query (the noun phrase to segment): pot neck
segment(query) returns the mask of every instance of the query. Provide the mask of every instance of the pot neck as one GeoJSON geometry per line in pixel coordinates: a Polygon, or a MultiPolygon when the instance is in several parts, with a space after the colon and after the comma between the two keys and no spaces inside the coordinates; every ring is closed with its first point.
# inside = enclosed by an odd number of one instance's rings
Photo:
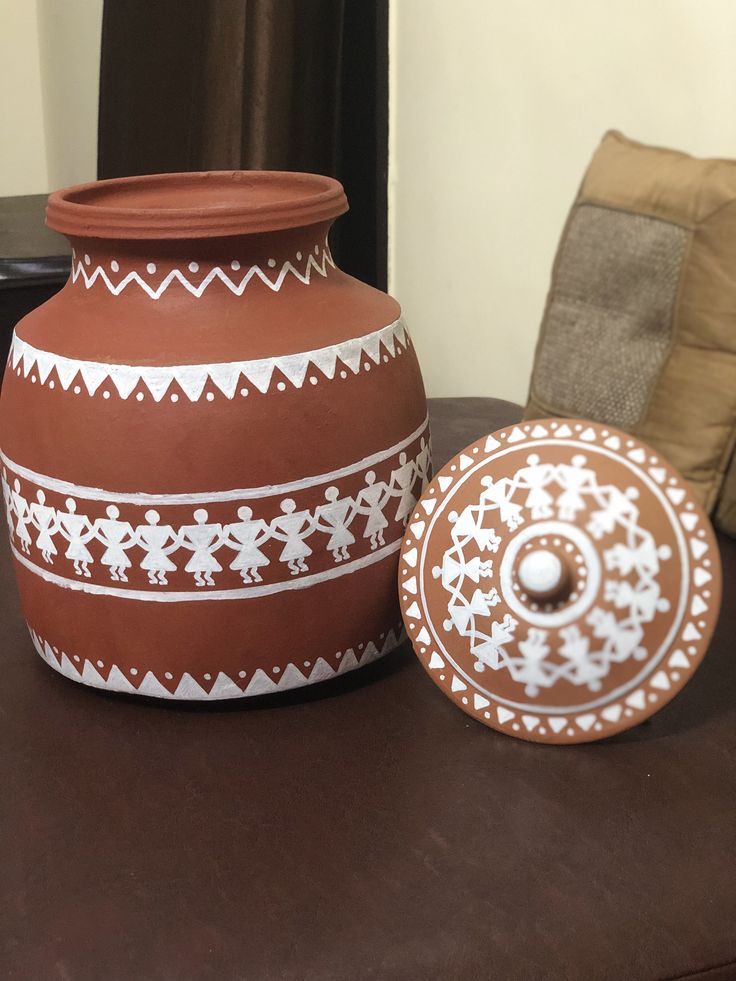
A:
{"type": "Polygon", "coordinates": [[[85,294],[97,294],[96,286],[106,288],[113,294],[143,292],[157,299],[171,288],[182,287],[195,295],[200,295],[218,281],[236,295],[242,295],[251,283],[259,282],[274,291],[291,279],[307,283],[315,277],[326,277],[335,267],[328,241],[332,220],[315,224],[272,232],[248,234],[218,238],[200,237],[168,239],[125,239],[69,237],[72,247],[71,285],[85,294]]]}

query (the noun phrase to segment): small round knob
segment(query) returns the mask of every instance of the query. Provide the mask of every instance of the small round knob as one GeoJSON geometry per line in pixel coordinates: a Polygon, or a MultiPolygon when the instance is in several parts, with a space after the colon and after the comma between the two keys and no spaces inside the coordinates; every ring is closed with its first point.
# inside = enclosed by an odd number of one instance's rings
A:
{"type": "Polygon", "coordinates": [[[518,581],[525,592],[532,600],[539,601],[562,598],[562,594],[569,583],[570,576],[567,564],[559,555],[548,549],[539,548],[528,552],[520,561],[517,570],[518,581]]]}

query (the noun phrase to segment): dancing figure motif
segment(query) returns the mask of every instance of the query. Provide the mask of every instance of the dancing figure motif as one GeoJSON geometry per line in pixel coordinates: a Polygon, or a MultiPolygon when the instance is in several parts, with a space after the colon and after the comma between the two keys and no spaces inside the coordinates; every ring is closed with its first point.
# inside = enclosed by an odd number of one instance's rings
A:
{"type": "Polygon", "coordinates": [[[341,562],[350,558],[348,547],[355,543],[355,536],[349,531],[349,526],[354,516],[354,502],[351,497],[339,498],[338,488],[331,486],[324,492],[327,503],[318,505],[315,511],[315,528],[330,535],[327,545],[327,550],[331,552],[336,563],[341,562]]]}
{"type": "Polygon", "coordinates": [[[3,469],[1,479],[3,496],[5,508],[5,515],[11,540],[15,530],[13,518],[13,509],[12,492],[7,479],[6,471],[3,469]]]}
{"type": "Polygon", "coordinates": [[[128,522],[118,520],[120,515],[119,508],[115,505],[109,505],[106,509],[107,518],[99,518],[95,523],[94,528],[97,538],[105,547],[105,551],[100,560],[101,563],[109,568],[110,576],[113,581],[129,582],[125,570],[133,565],[126,552],[136,541],[136,535],[132,527],[128,522]]]}
{"type": "Polygon", "coordinates": [[[538,454],[531,454],[527,459],[528,466],[522,468],[516,473],[521,486],[528,488],[528,493],[524,505],[531,510],[531,516],[533,520],[549,518],[555,514],[552,506],[554,499],[546,488],[552,481],[555,475],[555,465],[547,463],[541,464],[538,454]]]}
{"type": "Polygon", "coordinates": [[[12,504],[12,510],[16,516],[14,531],[19,540],[21,548],[26,554],[30,554],[31,537],[27,526],[30,520],[29,508],[27,500],[20,494],[20,482],[16,478],[10,496],[12,504]]]}
{"type": "Polygon", "coordinates": [[[60,533],[69,543],[64,556],[73,562],[75,573],[80,576],[91,577],[88,565],[94,561],[86,544],[95,537],[95,528],[86,515],[76,514],[76,501],[68,497],[65,502],[67,508],[66,512],[61,511],[57,512],[57,521],[60,533]]]}
{"type": "Polygon", "coordinates": [[[312,554],[312,550],[307,544],[305,540],[315,528],[314,520],[307,510],[296,511],[296,502],[291,498],[281,501],[282,516],[273,519],[270,526],[272,537],[284,543],[284,547],[279,557],[280,561],[287,563],[291,575],[295,576],[309,570],[304,558],[312,554]]]}
{"type": "Polygon", "coordinates": [[[581,455],[577,455],[572,458],[572,466],[565,464],[559,464],[557,468],[557,481],[565,490],[557,497],[558,516],[560,520],[575,521],[577,512],[587,507],[582,496],[582,492],[589,490],[596,485],[594,472],[585,466],[586,458],[581,455]]]}
{"type": "Polygon", "coordinates": [[[239,521],[224,526],[222,534],[222,543],[238,552],[236,557],[230,565],[230,569],[238,571],[244,583],[263,582],[258,569],[269,564],[269,559],[259,547],[270,537],[270,528],[263,518],[254,519],[251,507],[243,506],[238,508],[239,521]]]}
{"type": "Polygon", "coordinates": [[[399,459],[399,467],[391,473],[390,486],[397,485],[400,497],[395,517],[396,521],[405,521],[411,513],[417,500],[412,490],[417,472],[417,467],[413,461],[408,461],[406,452],[401,452],[399,459]]]}
{"type": "Polygon", "coordinates": [[[376,474],[371,469],[365,476],[366,485],[359,493],[356,498],[356,512],[365,515],[367,519],[363,534],[363,538],[369,538],[371,551],[375,551],[380,546],[386,544],[382,532],[388,525],[388,520],[384,515],[383,510],[391,494],[389,486],[384,481],[376,481],[376,474]]]}
{"type": "Polygon", "coordinates": [[[201,508],[194,511],[194,519],[196,524],[182,526],[179,531],[179,544],[193,553],[185,567],[185,571],[193,574],[196,586],[216,585],[211,573],[222,571],[222,567],[213,554],[223,544],[223,529],[219,523],[208,523],[208,512],[201,508]]]}
{"type": "Polygon", "coordinates": [[[431,473],[431,448],[428,441],[422,438],[420,442],[420,451],[417,457],[415,467],[416,473],[421,479],[421,490],[425,487],[429,481],[431,473]]]}
{"type": "Polygon", "coordinates": [[[146,523],[136,527],[134,531],[135,541],[146,553],[139,566],[146,571],[150,585],[169,585],[166,573],[176,571],[177,567],[169,557],[170,553],[179,548],[179,539],[170,525],[159,525],[160,515],[155,509],[147,510],[144,516],[146,523]]]}
{"type": "Polygon", "coordinates": [[[36,496],[36,502],[31,503],[28,511],[30,520],[39,533],[36,540],[36,546],[41,552],[43,558],[48,564],[53,564],[52,556],[58,554],[53,539],[53,535],[58,532],[59,528],[56,509],[46,503],[46,498],[43,490],[38,490],[36,496]]]}

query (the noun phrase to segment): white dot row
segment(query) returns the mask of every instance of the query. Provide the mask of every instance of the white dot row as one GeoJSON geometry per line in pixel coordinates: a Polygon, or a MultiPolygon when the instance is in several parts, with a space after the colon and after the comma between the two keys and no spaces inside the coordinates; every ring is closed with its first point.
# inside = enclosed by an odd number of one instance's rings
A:
{"type": "MultiPolygon", "coordinates": [[[[197,273],[200,269],[200,264],[195,261],[190,261],[187,266],[188,270],[192,273],[197,273]]],[[[152,275],[156,273],[157,269],[156,263],[152,262],[147,262],[146,267],[147,273],[152,275]]],[[[110,260],[110,269],[116,273],[120,271],[120,265],[117,259],[110,260]]],[[[241,267],[241,262],[237,260],[233,260],[228,264],[232,270],[237,272],[241,267]]],[[[278,264],[277,260],[273,258],[268,258],[267,263],[268,267],[275,268],[278,264]]],[[[85,253],[83,259],[85,265],[90,266],[92,261],[90,255],[85,253]]],[[[303,251],[297,251],[295,254],[296,261],[302,261],[304,257],[303,251]]],[[[313,251],[315,256],[319,255],[320,246],[315,244],[313,251]]]]}
{"type": "MultiPolygon", "coordinates": [[[[127,669],[129,674],[134,677],[140,673],[138,667],[131,667],[127,669]]],[[[212,672],[206,672],[202,674],[203,681],[211,681],[213,677],[212,672]]],[[[172,672],[166,671],[162,676],[168,681],[173,680],[174,676],[172,672]]],[[[96,667],[102,670],[105,666],[105,662],[99,658],[96,662],[96,667]]],[[[277,665],[270,670],[274,674],[279,674],[283,669],[277,665]]],[[[309,659],[302,662],[305,669],[309,669],[313,664],[309,659]]],[[[74,654],[71,659],[76,663],[81,663],[81,658],[79,654],[74,654]]],[[[239,679],[244,679],[248,673],[244,670],[239,670],[238,675],[239,679]]],[[[58,656],[63,656],[64,652],[59,650],[56,646],[51,649],[58,656]]],[[[335,653],[335,659],[339,661],[343,657],[343,652],[339,651],[335,653]]],[[[363,642],[356,646],[358,651],[363,651],[365,646],[363,642]]],[[[383,632],[380,636],[381,641],[386,637],[383,632]]]]}
{"type": "MultiPolygon", "coordinates": [[[[287,382],[279,381],[276,386],[277,390],[283,393],[287,388],[287,382]]],[[[319,384],[319,378],[313,374],[308,380],[312,386],[319,384]]],[[[179,402],[179,397],[178,393],[173,393],[168,397],[172,403],[179,402]]],[[[246,397],[251,393],[246,387],[239,389],[239,393],[242,397],[246,397]]],[[[212,402],[215,398],[215,394],[211,391],[206,393],[205,397],[207,401],[212,402]]],[[[344,369],[339,372],[339,377],[344,380],[348,378],[348,372],[344,369]]],[[[45,386],[54,391],[56,384],[52,378],[45,386]]],[[[110,390],[102,390],[103,399],[108,399],[112,396],[110,390]]],[[[372,366],[370,362],[366,362],[362,367],[364,372],[369,372],[372,366]]],[[[144,393],[139,391],[135,397],[137,401],[143,401],[145,397],[144,393]]],[[[73,393],[79,395],[82,390],[81,386],[75,385],[72,389],[73,393]]],[[[30,379],[31,383],[36,384],[38,380],[36,374],[31,374],[30,379]]],[[[16,370],[16,374],[19,378],[23,374],[20,364],[16,370]]],[[[382,361],[387,364],[390,360],[388,355],[384,355],[382,361]]],[[[404,352],[401,348],[397,348],[397,356],[404,352]]]]}

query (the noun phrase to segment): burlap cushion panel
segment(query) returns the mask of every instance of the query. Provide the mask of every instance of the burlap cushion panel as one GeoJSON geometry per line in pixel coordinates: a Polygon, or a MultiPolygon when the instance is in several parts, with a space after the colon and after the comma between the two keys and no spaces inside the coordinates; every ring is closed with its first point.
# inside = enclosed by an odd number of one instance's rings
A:
{"type": "Polygon", "coordinates": [[[736,423],[736,162],[715,160],[697,160],[682,153],[639,145],[616,133],[608,133],[595,154],[569,218],[558,252],[534,365],[527,418],[545,415],[582,416],[615,425],[644,439],[666,456],[686,477],[708,509],[713,509],[723,485],[723,495],[717,514],[720,525],[736,535],[736,463],[733,458],[736,423]],[[723,483],[730,462],[729,480],[723,483]]]}
{"type": "Polygon", "coordinates": [[[689,232],[666,221],[585,204],[575,207],[563,241],[545,319],[545,329],[537,353],[534,376],[534,394],[538,402],[568,416],[582,416],[630,430],[639,421],[646,408],[652,388],[662,368],[670,346],[673,314],[681,268],[689,232]]]}

